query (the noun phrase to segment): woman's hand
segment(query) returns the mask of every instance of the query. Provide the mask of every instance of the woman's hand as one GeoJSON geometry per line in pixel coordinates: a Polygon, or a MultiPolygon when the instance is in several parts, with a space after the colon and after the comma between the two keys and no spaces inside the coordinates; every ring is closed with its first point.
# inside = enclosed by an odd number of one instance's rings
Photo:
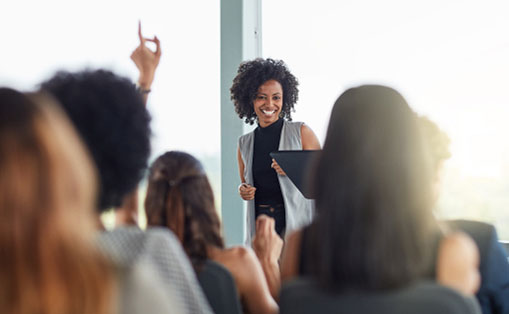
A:
{"type": "Polygon", "coordinates": [[[440,243],[437,262],[437,281],[442,284],[456,289],[468,295],[474,295],[479,288],[480,284],[479,262],[480,259],[478,249],[474,241],[467,235],[461,232],[458,232],[444,236],[440,243]]]}
{"type": "Polygon", "coordinates": [[[276,159],[272,159],[271,169],[272,167],[279,175],[286,176],[286,174],[278,164],[275,160],[276,159]]]}
{"type": "Polygon", "coordinates": [[[267,261],[271,263],[277,263],[280,257],[283,245],[283,241],[275,231],[275,220],[269,216],[261,214],[256,221],[256,232],[252,244],[253,249],[257,256],[260,261],[267,261]]]}
{"type": "Polygon", "coordinates": [[[278,298],[281,284],[279,262],[283,245],[283,241],[275,231],[275,220],[265,215],[260,215],[256,221],[256,232],[252,244],[253,249],[255,252],[264,272],[271,294],[276,301],[278,298]]]}
{"type": "Polygon", "coordinates": [[[141,88],[149,90],[154,79],[155,73],[159,63],[161,55],[161,48],[159,39],[155,35],[153,39],[144,38],[141,31],[141,22],[139,22],[139,27],[138,34],[140,42],[139,46],[131,53],[131,58],[136,65],[140,73],[138,82],[141,88]],[[156,51],[152,51],[145,45],[146,41],[154,42],[156,46],[156,51]]]}
{"type": "Polygon", "coordinates": [[[251,186],[251,185],[244,183],[242,183],[239,187],[239,193],[242,199],[247,201],[252,200],[254,199],[256,188],[251,186]]]}

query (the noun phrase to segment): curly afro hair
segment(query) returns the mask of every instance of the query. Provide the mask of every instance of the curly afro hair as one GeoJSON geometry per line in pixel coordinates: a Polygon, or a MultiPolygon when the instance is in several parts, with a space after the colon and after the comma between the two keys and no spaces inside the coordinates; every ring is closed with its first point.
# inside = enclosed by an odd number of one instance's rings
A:
{"type": "Polygon", "coordinates": [[[298,99],[298,82],[295,76],[291,74],[285,63],[281,60],[278,60],[258,58],[254,60],[241,63],[236,76],[233,81],[233,84],[230,90],[231,94],[231,99],[234,103],[236,113],[247,123],[252,125],[257,119],[253,106],[253,102],[260,86],[267,81],[272,79],[277,81],[281,84],[283,91],[283,107],[281,110],[280,117],[291,121],[291,112],[294,111],[294,106],[298,99]]]}
{"type": "Polygon", "coordinates": [[[147,162],[150,152],[150,117],[141,96],[136,90],[135,86],[128,78],[120,77],[109,71],[103,70],[86,70],[81,72],[72,73],[68,72],[59,72],[47,81],[41,84],[41,89],[51,93],[61,104],[89,149],[98,169],[100,179],[98,207],[99,212],[121,205],[123,197],[134,189],[143,176],[147,167],[147,162]]]}

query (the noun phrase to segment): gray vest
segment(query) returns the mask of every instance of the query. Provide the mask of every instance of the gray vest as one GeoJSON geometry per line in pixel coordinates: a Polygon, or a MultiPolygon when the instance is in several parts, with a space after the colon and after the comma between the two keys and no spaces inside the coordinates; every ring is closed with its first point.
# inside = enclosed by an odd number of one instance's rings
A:
{"type": "MultiPolygon", "coordinates": [[[[286,215],[286,235],[294,230],[309,224],[312,220],[314,212],[314,201],[305,198],[287,176],[277,175],[280,185],[284,202],[286,215]]],[[[280,139],[279,150],[302,150],[301,129],[303,122],[294,122],[284,121],[280,139]]],[[[239,138],[239,147],[242,159],[245,166],[243,174],[247,184],[254,186],[252,170],[254,139],[254,131],[244,135],[239,138]]],[[[246,245],[250,246],[255,232],[255,205],[254,200],[247,201],[246,227],[244,240],[246,245]]]]}

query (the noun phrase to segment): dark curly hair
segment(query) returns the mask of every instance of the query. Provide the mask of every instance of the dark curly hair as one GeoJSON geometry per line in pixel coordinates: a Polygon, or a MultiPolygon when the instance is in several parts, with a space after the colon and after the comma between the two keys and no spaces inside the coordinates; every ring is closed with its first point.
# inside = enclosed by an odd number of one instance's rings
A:
{"type": "Polygon", "coordinates": [[[281,110],[280,117],[291,121],[291,112],[294,111],[294,106],[298,99],[298,82],[295,76],[291,74],[285,63],[281,60],[278,60],[258,58],[254,60],[241,63],[236,76],[230,89],[231,95],[231,99],[234,103],[236,113],[247,123],[252,125],[257,119],[253,106],[253,102],[260,86],[267,81],[272,79],[277,81],[281,84],[283,91],[283,107],[281,110]]]}
{"type": "Polygon", "coordinates": [[[191,155],[184,152],[170,151],[157,158],[150,168],[149,180],[145,205],[148,226],[160,226],[167,227],[175,233],[181,242],[194,267],[198,271],[208,257],[207,252],[207,246],[212,245],[223,248],[224,244],[221,234],[220,221],[215,209],[213,192],[206,175],[200,162],[191,155]]]}
{"type": "Polygon", "coordinates": [[[105,70],[86,70],[79,72],[58,72],[51,78],[41,84],[41,89],[50,93],[59,101],[83,139],[92,155],[99,172],[100,181],[99,198],[97,207],[100,212],[121,205],[123,197],[134,189],[143,176],[147,166],[147,162],[150,152],[150,116],[144,105],[141,95],[137,92],[134,84],[128,79],[105,70]]]}

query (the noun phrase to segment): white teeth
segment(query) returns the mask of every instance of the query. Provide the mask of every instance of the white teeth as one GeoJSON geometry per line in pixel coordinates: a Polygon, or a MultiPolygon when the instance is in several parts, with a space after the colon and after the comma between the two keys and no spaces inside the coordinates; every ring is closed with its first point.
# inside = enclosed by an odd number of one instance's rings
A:
{"type": "Polygon", "coordinates": [[[262,111],[263,113],[267,115],[271,115],[275,113],[276,110],[269,111],[263,110],[262,111]]]}

